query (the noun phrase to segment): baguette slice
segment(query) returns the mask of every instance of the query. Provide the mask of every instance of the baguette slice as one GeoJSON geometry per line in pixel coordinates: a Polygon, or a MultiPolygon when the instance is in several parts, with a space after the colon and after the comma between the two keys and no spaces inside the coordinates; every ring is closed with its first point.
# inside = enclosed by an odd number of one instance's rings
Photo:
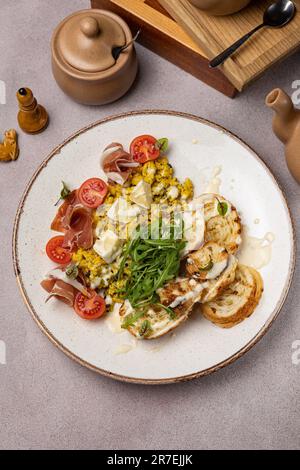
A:
{"type": "Polygon", "coordinates": [[[203,204],[203,208],[205,223],[205,240],[215,242],[222,246],[224,246],[229,254],[235,254],[238,250],[242,241],[242,236],[241,238],[242,230],[241,219],[235,207],[226,199],[223,196],[214,194],[203,194],[199,199],[203,204]]]}
{"type": "Polygon", "coordinates": [[[229,254],[225,248],[217,243],[213,242],[207,242],[198,250],[190,254],[186,261],[186,270],[188,275],[198,280],[203,280],[214,279],[218,277],[227,267],[228,263],[229,254]]]}
{"type": "Polygon", "coordinates": [[[259,302],[263,292],[263,281],[259,273],[252,268],[242,265],[238,265],[233,283],[228,286],[219,297],[214,300],[203,304],[201,307],[202,312],[205,317],[217,325],[224,328],[230,328],[241,322],[252,314],[259,302]]]}

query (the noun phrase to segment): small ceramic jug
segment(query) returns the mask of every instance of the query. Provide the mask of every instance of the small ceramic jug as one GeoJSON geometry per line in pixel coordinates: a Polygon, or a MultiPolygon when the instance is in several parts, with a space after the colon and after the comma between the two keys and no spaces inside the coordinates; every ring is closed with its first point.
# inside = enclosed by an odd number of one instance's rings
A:
{"type": "Polygon", "coordinates": [[[270,92],[266,98],[266,105],[275,111],[275,115],[273,121],[273,129],[275,134],[285,145],[285,154],[288,167],[292,175],[299,184],[300,182],[300,110],[296,110],[291,99],[282,89],[275,89],[270,92]]]}
{"type": "Polygon", "coordinates": [[[249,4],[251,0],[189,0],[193,5],[204,11],[208,14],[218,16],[225,15],[229,15],[235,13],[243,8],[249,4]]]}

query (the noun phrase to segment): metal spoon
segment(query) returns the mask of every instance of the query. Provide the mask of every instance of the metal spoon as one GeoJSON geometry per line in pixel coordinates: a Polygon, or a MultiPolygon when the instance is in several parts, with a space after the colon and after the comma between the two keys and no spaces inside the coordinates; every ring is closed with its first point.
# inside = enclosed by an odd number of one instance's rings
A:
{"type": "Polygon", "coordinates": [[[212,69],[220,65],[228,58],[243,44],[256,32],[264,27],[281,27],[285,25],[290,22],[293,18],[296,12],[296,6],[292,1],[288,0],[280,0],[270,5],[265,12],[263,18],[263,23],[255,27],[252,31],[248,33],[238,40],[231,46],[224,51],[212,60],[209,65],[212,69]]]}
{"type": "Polygon", "coordinates": [[[136,41],[141,32],[141,29],[139,29],[135,35],[130,42],[129,42],[123,46],[115,46],[112,50],[112,55],[115,60],[117,60],[123,51],[125,50],[132,44],[136,41]]]}

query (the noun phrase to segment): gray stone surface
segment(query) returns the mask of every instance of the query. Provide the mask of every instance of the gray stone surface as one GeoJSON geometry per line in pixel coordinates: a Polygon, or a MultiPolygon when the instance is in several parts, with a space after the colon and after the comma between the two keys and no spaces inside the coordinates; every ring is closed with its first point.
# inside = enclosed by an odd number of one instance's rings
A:
{"type": "Polygon", "coordinates": [[[286,193],[299,234],[300,189],[287,172],[280,143],[273,137],[270,126],[271,114],[264,106],[264,96],[275,86],[281,86],[292,92],[291,83],[300,78],[300,53],[277,66],[235,100],[230,100],[143,48],[139,47],[140,76],[133,90],[119,102],[100,108],[79,106],[61,93],[51,75],[49,42],[53,28],[67,13],[89,6],[88,0],[2,0],[0,19],[0,78],[7,84],[7,105],[0,105],[0,130],[17,127],[15,93],[20,86],[29,85],[50,113],[51,122],[46,132],[33,137],[20,133],[21,154],[18,162],[0,165],[0,228],[1,290],[0,339],[7,344],[7,365],[0,365],[0,448],[36,449],[45,448],[88,449],[92,448],[123,449],[141,448],[168,449],[225,449],[238,448],[291,449],[300,447],[300,367],[292,364],[292,342],[300,338],[299,285],[300,273],[297,267],[291,292],[279,317],[267,335],[244,357],[229,367],[211,376],[185,384],[152,387],[122,384],[97,375],[74,363],[52,345],[31,320],[17,288],[12,269],[11,248],[12,227],[17,205],[26,184],[36,167],[51,149],[76,130],[91,122],[114,113],[143,108],[165,108],[194,113],[215,121],[236,133],[253,147],[270,166],[286,193]]]}

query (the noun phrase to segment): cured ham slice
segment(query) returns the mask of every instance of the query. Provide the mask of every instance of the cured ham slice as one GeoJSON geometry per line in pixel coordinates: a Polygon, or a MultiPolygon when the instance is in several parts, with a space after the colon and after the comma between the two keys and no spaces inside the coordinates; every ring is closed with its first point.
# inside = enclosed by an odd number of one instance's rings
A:
{"type": "Polygon", "coordinates": [[[73,279],[67,276],[63,268],[55,268],[48,273],[45,278],[41,283],[41,286],[50,294],[46,301],[53,297],[57,298],[68,305],[72,307],[73,306],[75,297],[78,292],[80,292],[84,295],[88,296],[89,294],[87,289],[85,285],[78,281],[82,280],[81,276],[77,279],[73,279]]]}
{"type": "Polygon", "coordinates": [[[74,302],[77,291],[74,287],[70,285],[59,279],[46,279],[41,282],[41,286],[49,293],[49,295],[46,301],[53,297],[59,298],[58,299],[71,307],[73,307],[74,302]]]}
{"type": "Polygon", "coordinates": [[[62,204],[61,204],[55,217],[51,224],[51,229],[59,232],[64,233],[65,229],[62,222],[70,205],[74,205],[78,203],[79,203],[79,201],[77,197],[77,192],[78,191],[74,190],[69,195],[62,204]]]}
{"type": "Polygon", "coordinates": [[[101,161],[101,165],[103,170],[107,175],[108,179],[119,184],[123,185],[131,174],[133,168],[139,166],[139,163],[134,161],[132,155],[125,151],[122,145],[118,143],[113,143],[106,147],[102,155],[101,161]]]}
{"type": "Polygon", "coordinates": [[[93,228],[92,215],[91,210],[87,208],[80,204],[74,206],[70,205],[67,209],[66,213],[62,220],[62,226],[64,227],[65,233],[63,245],[64,248],[68,248],[71,250],[76,247],[87,249],[91,248],[93,244],[93,228]]]}
{"type": "Polygon", "coordinates": [[[63,246],[71,250],[75,247],[80,247],[88,250],[93,244],[92,214],[90,209],[82,205],[78,199],[77,190],[73,190],[60,207],[51,225],[51,229],[65,234],[63,246]]]}

